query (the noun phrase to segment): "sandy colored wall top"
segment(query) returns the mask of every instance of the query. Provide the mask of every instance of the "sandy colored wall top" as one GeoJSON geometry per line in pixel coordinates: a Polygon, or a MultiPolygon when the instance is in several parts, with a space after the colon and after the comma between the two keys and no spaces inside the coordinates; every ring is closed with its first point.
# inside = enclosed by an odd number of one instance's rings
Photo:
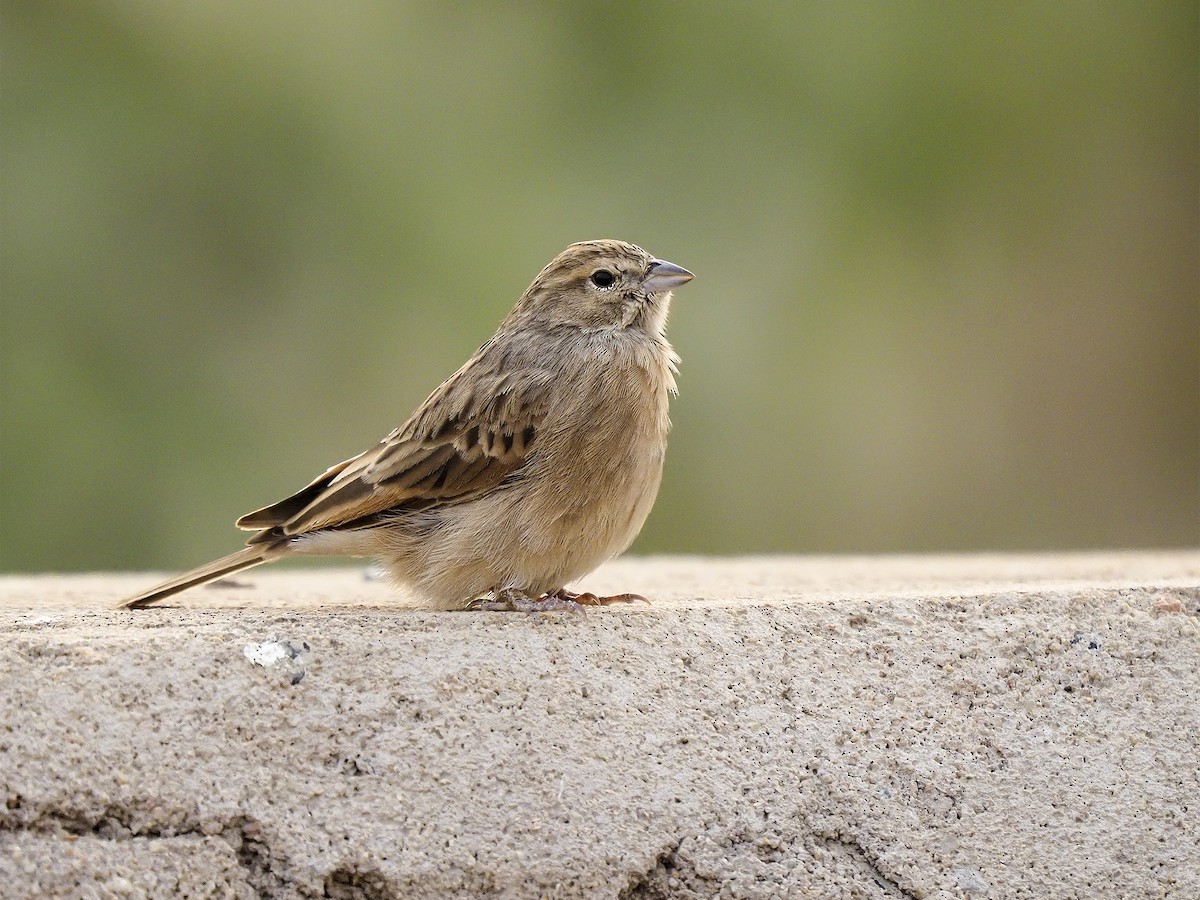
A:
{"type": "Polygon", "coordinates": [[[582,897],[835,896],[1200,896],[1199,793],[1200,551],[1069,555],[622,561],[588,579],[589,590],[644,592],[655,603],[573,614],[431,613],[399,609],[393,591],[353,570],[249,573],[229,585],[193,591],[170,608],[115,613],[109,605],[153,579],[142,574],[0,578],[0,878],[16,895],[349,897],[536,896],[582,897]]]}

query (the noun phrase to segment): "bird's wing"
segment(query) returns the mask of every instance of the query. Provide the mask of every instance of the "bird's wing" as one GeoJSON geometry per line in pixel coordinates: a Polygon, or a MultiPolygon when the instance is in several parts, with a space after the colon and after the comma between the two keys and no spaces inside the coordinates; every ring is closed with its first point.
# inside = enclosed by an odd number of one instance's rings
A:
{"type": "Polygon", "coordinates": [[[238,519],[239,528],[265,530],[263,540],[291,536],[326,528],[348,526],[384,511],[419,508],[438,503],[470,499],[495,487],[522,466],[533,452],[545,415],[552,373],[523,369],[519,379],[480,353],[438,388],[409,419],[374,448],[334,466],[296,494],[238,519]]]}

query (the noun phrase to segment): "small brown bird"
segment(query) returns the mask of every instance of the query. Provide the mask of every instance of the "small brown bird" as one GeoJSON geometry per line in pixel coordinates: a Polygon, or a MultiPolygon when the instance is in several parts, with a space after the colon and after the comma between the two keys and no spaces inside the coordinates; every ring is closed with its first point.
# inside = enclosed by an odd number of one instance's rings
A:
{"type": "Polygon", "coordinates": [[[493,335],[464,366],[441,384],[407,421],[372,449],[332,467],[294,495],[238,519],[238,528],[256,531],[245,549],[181,575],[122,602],[122,607],[140,607],[246,568],[289,556],[338,555],[374,558],[427,609],[552,609],[638,599],[633,593],[604,598],[567,591],[564,586],[626,549],[641,529],[659,489],[669,426],[668,397],[675,392],[676,355],[664,335],[672,289],[693,279],[690,272],[623,241],[603,240],[572,244],[541,271],[493,335]]]}

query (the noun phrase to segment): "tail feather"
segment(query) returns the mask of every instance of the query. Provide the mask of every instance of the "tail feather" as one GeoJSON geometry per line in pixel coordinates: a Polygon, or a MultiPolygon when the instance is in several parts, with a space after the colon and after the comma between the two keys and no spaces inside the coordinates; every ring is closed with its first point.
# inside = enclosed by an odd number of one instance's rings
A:
{"type": "Polygon", "coordinates": [[[152,604],[187,589],[260,564],[278,557],[278,552],[271,552],[273,548],[266,546],[251,546],[182,574],[120,602],[117,608],[138,608],[152,604]]]}

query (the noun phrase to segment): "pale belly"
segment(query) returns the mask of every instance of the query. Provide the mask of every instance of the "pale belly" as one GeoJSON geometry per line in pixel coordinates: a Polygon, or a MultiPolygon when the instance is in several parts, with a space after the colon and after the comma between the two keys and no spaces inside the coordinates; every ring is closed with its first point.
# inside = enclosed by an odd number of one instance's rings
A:
{"type": "Polygon", "coordinates": [[[514,588],[535,596],[561,587],[583,576],[628,547],[648,517],[661,482],[662,454],[659,450],[652,459],[626,460],[623,472],[609,472],[607,478],[583,485],[577,479],[544,477],[533,490],[508,489],[447,514],[415,568],[413,586],[442,605],[454,606],[497,588],[514,588]]]}

